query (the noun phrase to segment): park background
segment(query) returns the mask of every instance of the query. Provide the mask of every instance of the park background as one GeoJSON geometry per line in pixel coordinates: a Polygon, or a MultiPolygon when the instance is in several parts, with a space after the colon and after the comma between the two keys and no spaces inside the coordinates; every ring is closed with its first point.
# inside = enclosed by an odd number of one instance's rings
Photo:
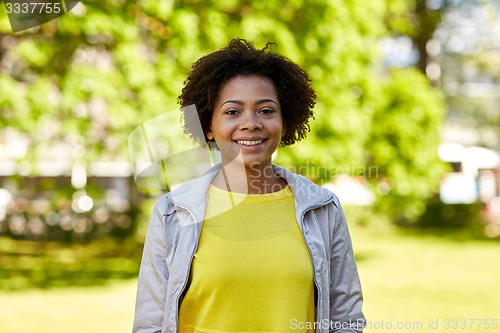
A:
{"type": "MultiPolygon", "coordinates": [[[[155,161],[182,160],[188,156],[169,118],[177,108],[177,98],[191,64],[203,54],[219,49],[235,36],[249,39],[262,48],[269,41],[277,43],[271,48],[300,64],[309,73],[318,97],[309,137],[290,148],[280,149],[275,161],[336,192],[345,206],[365,296],[365,312],[370,326],[365,332],[500,332],[500,267],[498,263],[500,231],[499,173],[500,97],[500,2],[492,0],[400,0],[232,1],[103,0],[81,2],[63,16],[37,27],[14,33],[4,6],[0,6],[0,333],[123,332],[131,331],[137,275],[145,232],[154,199],[168,189],[179,170],[167,171],[166,180],[143,171],[141,153],[132,151],[137,127],[158,139],[148,148],[155,161]]],[[[180,171],[189,170],[185,159],[180,171]]]]}

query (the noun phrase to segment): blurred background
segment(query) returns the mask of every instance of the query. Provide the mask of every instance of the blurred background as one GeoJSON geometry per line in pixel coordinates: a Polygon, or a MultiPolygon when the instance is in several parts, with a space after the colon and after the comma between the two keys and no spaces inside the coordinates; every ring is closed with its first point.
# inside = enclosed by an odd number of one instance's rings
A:
{"type": "MultiPolygon", "coordinates": [[[[308,139],[278,151],[275,161],[334,191],[341,199],[349,222],[365,296],[366,332],[447,332],[451,331],[500,332],[500,268],[498,261],[500,242],[499,138],[500,134],[500,0],[384,0],[246,1],[102,0],[73,2],[71,10],[55,20],[14,34],[4,5],[0,7],[0,332],[131,332],[138,267],[152,204],[170,185],[152,186],[138,184],[135,161],[129,153],[129,136],[155,119],[155,132],[165,133],[175,143],[178,123],[161,116],[178,108],[177,99],[191,64],[200,57],[224,46],[231,38],[244,37],[262,48],[269,41],[277,43],[271,48],[299,64],[309,73],[318,98],[308,139]]],[[[174,143],[155,162],[170,156],[174,143]]]]}

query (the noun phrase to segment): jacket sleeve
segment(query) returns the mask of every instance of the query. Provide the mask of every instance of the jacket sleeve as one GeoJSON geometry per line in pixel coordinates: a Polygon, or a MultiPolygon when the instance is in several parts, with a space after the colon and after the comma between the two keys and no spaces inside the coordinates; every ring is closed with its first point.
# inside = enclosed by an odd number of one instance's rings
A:
{"type": "Polygon", "coordinates": [[[335,207],[335,218],[331,243],[330,276],[330,332],[339,333],[357,333],[362,332],[365,325],[365,318],[362,312],[362,304],[363,300],[361,286],[359,279],[350,236],[344,213],[338,201],[335,207]]]}
{"type": "Polygon", "coordinates": [[[146,235],[139,275],[136,301],[135,316],[133,327],[133,333],[146,333],[161,332],[162,324],[164,316],[166,296],[166,288],[169,275],[169,271],[166,262],[166,256],[165,225],[162,217],[161,208],[161,197],[154,207],[149,226],[146,235]]]}

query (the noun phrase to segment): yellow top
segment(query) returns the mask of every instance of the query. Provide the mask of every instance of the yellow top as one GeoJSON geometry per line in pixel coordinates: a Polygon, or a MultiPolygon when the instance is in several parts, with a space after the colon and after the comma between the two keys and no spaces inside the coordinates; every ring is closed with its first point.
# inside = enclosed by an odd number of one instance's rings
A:
{"type": "Polygon", "coordinates": [[[205,219],[197,250],[194,256],[190,273],[190,280],[188,288],[179,310],[179,332],[202,332],[206,333],[229,332],[312,332],[315,330],[298,329],[298,327],[310,327],[314,320],[314,293],[313,270],[311,258],[296,220],[293,195],[288,187],[278,192],[257,195],[227,192],[211,185],[208,194],[208,203],[205,214],[205,219]]]}

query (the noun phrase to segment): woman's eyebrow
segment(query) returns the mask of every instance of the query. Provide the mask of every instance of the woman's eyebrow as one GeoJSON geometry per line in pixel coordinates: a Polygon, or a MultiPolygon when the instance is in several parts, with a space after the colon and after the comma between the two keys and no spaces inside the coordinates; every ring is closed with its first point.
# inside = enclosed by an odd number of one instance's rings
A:
{"type": "Polygon", "coordinates": [[[241,101],[237,100],[228,100],[224,102],[219,106],[219,108],[223,106],[223,105],[228,103],[232,103],[240,105],[241,105],[245,104],[241,101]]]}
{"type": "Polygon", "coordinates": [[[255,102],[255,105],[263,104],[264,103],[271,102],[277,105],[279,104],[274,100],[272,99],[261,99],[263,100],[259,100],[255,102]]]}
{"type": "MultiPolygon", "coordinates": [[[[255,105],[263,104],[264,103],[271,102],[277,105],[279,104],[274,100],[272,99],[263,99],[255,102],[255,105]]],[[[228,100],[224,102],[218,107],[221,108],[224,104],[231,103],[237,104],[239,105],[243,105],[244,103],[243,101],[237,100],[228,100]]]]}

